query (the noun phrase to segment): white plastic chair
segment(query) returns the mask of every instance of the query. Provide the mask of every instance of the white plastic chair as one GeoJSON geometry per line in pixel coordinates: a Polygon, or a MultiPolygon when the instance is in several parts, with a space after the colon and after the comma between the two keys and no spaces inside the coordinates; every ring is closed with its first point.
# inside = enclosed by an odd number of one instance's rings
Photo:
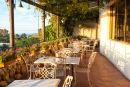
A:
{"type": "Polygon", "coordinates": [[[70,76],[68,75],[65,80],[62,87],[71,87],[72,82],[73,78],[73,76],[70,76]]]}
{"type": "MultiPolygon", "coordinates": [[[[87,67],[83,65],[83,67],[75,67],[74,71],[75,79],[75,84],[74,84],[75,86],[77,82],[77,78],[76,80],[77,76],[76,77],[77,73],[87,73],[88,80],[90,87],[92,87],[91,83],[89,82],[92,81],[89,74],[90,74],[90,69],[93,63],[96,56],[97,52],[93,52],[90,56],[90,58],[89,58],[87,67]]],[[[82,62],[83,62],[83,61],[82,60],[82,62]]]]}

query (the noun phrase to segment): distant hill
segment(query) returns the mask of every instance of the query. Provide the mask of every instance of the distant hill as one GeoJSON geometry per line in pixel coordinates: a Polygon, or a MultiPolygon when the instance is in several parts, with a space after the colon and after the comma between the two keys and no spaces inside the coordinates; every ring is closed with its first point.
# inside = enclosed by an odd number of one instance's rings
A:
{"type": "Polygon", "coordinates": [[[39,38],[39,37],[38,33],[34,33],[30,36],[33,37],[39,38]]]}

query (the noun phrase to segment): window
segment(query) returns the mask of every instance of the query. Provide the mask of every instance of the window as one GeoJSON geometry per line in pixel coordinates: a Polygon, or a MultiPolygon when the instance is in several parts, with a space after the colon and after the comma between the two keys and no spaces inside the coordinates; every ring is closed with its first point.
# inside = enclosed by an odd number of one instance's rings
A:
{"type": "Polygon", "coordinates": [[[130,0],[120,0],[119,2],[114,5],[110,7],[112,12],[112,16],[111,14],[113,23],[112,27],[113,25],[112,29],[113,27],[112,33],[113,31],[111,39],[113,36],[114,39],[124,41],[130,42],[130,0]]]}

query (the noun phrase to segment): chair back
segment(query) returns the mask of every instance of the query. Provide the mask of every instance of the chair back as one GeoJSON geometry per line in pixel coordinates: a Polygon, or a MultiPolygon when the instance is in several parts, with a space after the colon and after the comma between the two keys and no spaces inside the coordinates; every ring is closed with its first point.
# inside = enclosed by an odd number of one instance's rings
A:
{"type": "Polygon", "coordinates": [[[56,78],[56,69],[57,65],[55,63],[45,60],[44,59],[43,63],[37,63],[34,65],[34,69],[33,78],[36,79],[52,79],[56,78]]]}
{"type": "Polygon", "coordinates": [[[88,69],[91,68],[92,65],[96,56],[97,52],[93,52],[90,56],[89,60],[87,61],[89,61],[88,64],[88,69]]]}
{"type": "Polygon", "coordinates": [[[98,42],[99,41],[95,40],[92,46],[90,43],[90,46],[89,46],[87,51],[95,52],[94,51],[98,42]]]}
{"type": "Polygon", "coordinates": [[[32,55],[31,57],[29,52],[23,52],[25,53],[21,53],[21,57],[23,61],[24,62],[26,67],[27,77],[29,76],[28,80],[29,79],[31,79],[31,73],[32,72],[30,72],[33,67],[34,60],[35,60],[33,56],[32,55]],[[30,74],[28,73],[29,71],[30,73],[30,74]]]}
{"type": "Polygon", "coordinates": [[[78,42],[74,42],[73,44],[73,48],[79,48],[79,46],[78,42]]]}
{"type": "Polygon", "coordinates": [[[53,46],[52,49],[55,53],[58,52],[58,47],[57,46],[53,46]]]}
{"type": "Polygon", "coordinates": [[[73,76],[70,76],[68,75],[65,80],[62,87],[71,87],[72,79],[73,81],[73,76]]]}
{"type": "Polygon", "coordinates": [[[65,80],[66,76],[66,63],[65,65],[66,61],[66,58],[62,57],[57,57],[55,58],[57,66],[56,71],[56,76],[63,76],[65,80]]]}
{"type": "Polygon", "coordinates": [[[23,52],[25,53],[21,53],[21,56],[23,60],[26,64],[33,64],[33,63],[35,60],[36,59],[34,55],[33,57],[29,52],[23,52]]]}
{"type": "Polygon", "coordinates": [[[73,51],[69,49],[70,50],[64,50],[65,54],[65,57],[69,57],[73,56],[73,51]]]}
{"type": "Polygon", "coordinates": [[[64,43],[61,43],[57,45],[59,46],[60,50],[64,48],[64,43]]]}

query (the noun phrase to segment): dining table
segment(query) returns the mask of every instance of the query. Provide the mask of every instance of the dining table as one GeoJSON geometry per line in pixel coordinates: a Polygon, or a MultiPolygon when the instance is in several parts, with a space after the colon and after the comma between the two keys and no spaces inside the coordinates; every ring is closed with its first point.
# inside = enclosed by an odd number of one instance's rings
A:
{"type": "MultiPolygon", "coordinates": [[[[72,57],[66,57],[65,62],[66,65],[71,65],[72,69],[72,72],[71,73],[73,77],[74,66],[76,65],[79,65],[80,61],[80,57],[74,57],[76,56],[72,57]]],[[[56,57],[52,57],[44,56],[40,58],[35,61],[34,60],[34,64],[38,63],[42,63],[46,61],[47,62],[59,63],[61,61],[57,60],[60,59],[56,57]]]]}
{"type": "Polygon", "coordinates": [[[58,87],[59,83],[60,83],[60,79],[37,79],[39,80],[35,79],[30,79],[32,80],[15,80],[6,87],[58,87]]]}
{"type": "Polygon", "coordinates": [[[74,56],[75,56],[79,55],[77,54],[82,50],[79,48],[63,48],[61,51],[60,49],[58,53],[63,54],[65,54],[67,50],[73,51],[72,52],[74,56]]]}
{"type": "MultiPolygon", "coordinates": [[[[52,57],[44,56],[39,58],[35,61],[34,60],[35,65],[37,63],[42,63],[46,61],[55,62],[53,63],[57,62],[61,62],[55,59],[58,59],[56,57],[52,57]]],[[[79,65],[80,59],[80,57],[67,57],[65,63],[66,64],[79,65]]]]}

